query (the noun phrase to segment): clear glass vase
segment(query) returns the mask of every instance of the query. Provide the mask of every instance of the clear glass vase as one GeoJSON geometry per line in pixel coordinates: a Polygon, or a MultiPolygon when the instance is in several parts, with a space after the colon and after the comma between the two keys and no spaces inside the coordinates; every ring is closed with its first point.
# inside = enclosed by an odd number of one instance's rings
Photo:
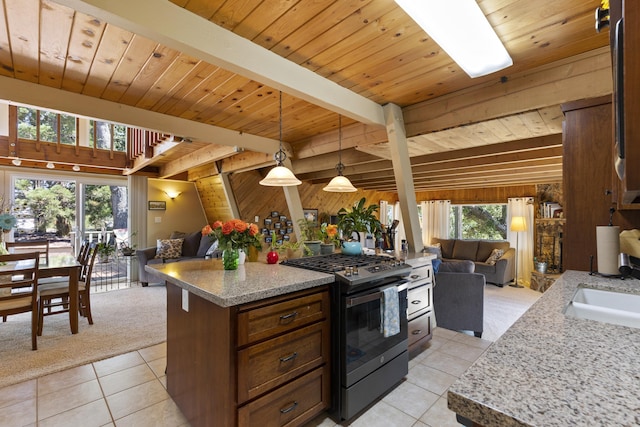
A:
{"type": "Polygon", "coordinates": [[[222,256],[223,266],[224,270],[234,270],[238,269],[239,261],[239,250],[235,248],[232,248],[231,244],[229,243],[223,252],[222,256]]]}

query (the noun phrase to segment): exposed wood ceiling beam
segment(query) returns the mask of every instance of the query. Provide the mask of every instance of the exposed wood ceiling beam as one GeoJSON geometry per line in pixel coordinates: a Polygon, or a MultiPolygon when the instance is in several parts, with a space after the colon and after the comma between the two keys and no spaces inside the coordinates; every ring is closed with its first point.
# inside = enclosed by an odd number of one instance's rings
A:
{"type": "Polygon", "coordinates": [[[203,148],[192,153],[190,153],[162,166],[160,170],[159,177],[164,178],[170,177],[189,170],[189,169],[198,167],[202,165],[220,160],[237,154],[238,150],[233,147],[218,146],[211,145],[213,146],[203,148]]]}
{"type": "Polygon", "coordinates": [[[140,0],[56,0],[61,4],[132,32],[138,34],[204,61],[270,86],[311,103],[341,114],[363,123],[384,126],[382,107],[378,104],[256,44],[208,21],[168,1],[140,0]]]}
{"type": "Polygon", "coordinates": [[[506,82],[494,81],[468,89],[456,92],[406,107],[403,112],[408,136],[414,136],[450,128],[470,123],[476,123],[525,111],[561,104],[572,100],[612,94],[611,56],[609,48],[605,47],[559,61],[525,72],[513,75],[506,82]]]}
{"type": "Polygon", "coordinates": [[[100,99],[6,77],[0,76],[0,91],[1,97],[13,103],[42,108],[43,99],[46,99],[46,108],[55,111],[64,112],[83,117],[112,122],[134,127],[188,137],[193,140],[213,143],[221,145],[242,147],[248,150],[273,154],[279,148],[279,141],[249,134],[237,132],[214,126],[177,117],[100,99]]]}
{"type": "MultiPolygon", "coordinates": [[[[539,184],[545,184],[562,182],[562,173],[553,174],[545,172],[543,173],[519,175],[511,174],[507,176],[490,176],[487,174],[481,178],[470,180],[453,180],[449,179],[437,180],[415,180],[414,184],[416,192],[423,191],[468,188],[488,188],[494,186],[506,187],[511,186],[539,184]]],[[[354,186],[368,190],[385,191],[394,191],[395,185],[393,181],[389,181],[371,186],[371,182],[366,182],[362,185],[357,182],[353,182],[354,186]]]]}

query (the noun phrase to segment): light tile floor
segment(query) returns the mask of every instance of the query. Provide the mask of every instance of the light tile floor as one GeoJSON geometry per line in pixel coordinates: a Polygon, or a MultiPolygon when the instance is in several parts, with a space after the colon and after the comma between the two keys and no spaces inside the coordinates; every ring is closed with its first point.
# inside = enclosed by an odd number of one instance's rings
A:
{"type": "MultiPolygon", "coordinates": [[[[98,426],[177,427],[190,425],[166,391],[166,378],[164,374],[166,362],[166,343],[49,375],[0,389],[0,427],[27,426],[49,427],[98,426]]],[[[458,426],[454,413],[447,409],[446,392],[449,387],[492,342],[437,327],[432,340],[416,355],[411,358],[408,377],[357,418],[339,425],[347,426],[386,427],[435,427],[458,426]]],[[[307,427],[338,426],[329,417],[321,416],[308,423],[307,427]]]]}

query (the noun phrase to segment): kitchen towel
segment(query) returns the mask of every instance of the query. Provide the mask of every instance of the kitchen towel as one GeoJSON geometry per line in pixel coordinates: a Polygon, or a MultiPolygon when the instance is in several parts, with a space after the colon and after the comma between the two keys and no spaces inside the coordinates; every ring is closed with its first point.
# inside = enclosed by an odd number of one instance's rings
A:
{"type": "Polygon", "coordinates": [[[381,331],[384,337],[390,337],[399,333],[400,331],[399,304],[399,300],[398,291],[396,286],[391,286],[382,290],[382,294],[380,307],[381,327],[381,331]]]}
{"type": "Polygon", "coordinates": [[[619,275],[618,264],[618,259],[620,251],[620,228],[617,226],[596,226],[597,258],[598,273],[605,275],[619,275]]]}

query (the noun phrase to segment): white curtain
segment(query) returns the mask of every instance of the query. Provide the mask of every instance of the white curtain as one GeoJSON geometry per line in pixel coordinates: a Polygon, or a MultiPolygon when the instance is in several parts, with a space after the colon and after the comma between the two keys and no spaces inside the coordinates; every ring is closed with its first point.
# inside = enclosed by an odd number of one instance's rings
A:
{"type": "Polygon", "coordinates": [[[387,201],[382,201],[381,199],[379,206],[379,220],[384,227],[385,229],[388,224],[388,219],[387,215],[388,203],[387,201]]]}
{"type": "Polygon", "coordinates": [[[529,287],[531,274],[533,270],[534,244],[534,210],[533,205],[534,201],[533,197],[525,197],[523,198],[509,198],[507,212],[507,239],[512,247],[516,249],[516,283],[529,287]],[[512,218],[517,216],[523,217],[525,222],[525,231],[516,232],[510,230],[510,226],[512,218]]]}
{"type": "Polygon", "coordinates": [[[444,238],[448,238],[449,234],[449,215],[451,203],[450,200],[436,200],[432,201],[421,201],[422,217],[422,237],[424,246],[430,246],[432,237],[444,238]]]}

